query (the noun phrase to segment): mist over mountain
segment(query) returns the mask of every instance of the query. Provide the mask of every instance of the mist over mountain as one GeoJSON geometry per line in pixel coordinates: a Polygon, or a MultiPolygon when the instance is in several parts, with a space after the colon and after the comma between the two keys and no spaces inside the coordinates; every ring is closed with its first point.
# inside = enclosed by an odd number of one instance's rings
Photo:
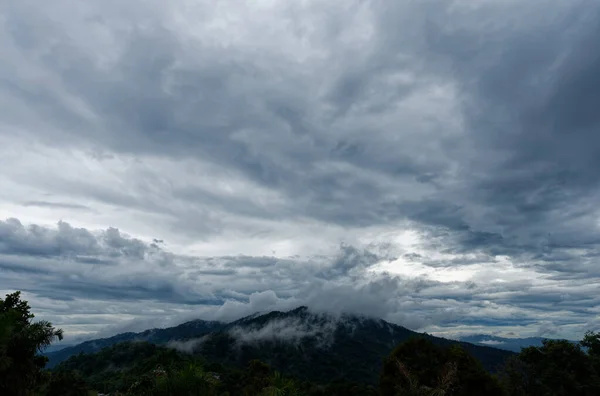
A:
{"type": "Polygon", "coordinates": [[[285,373],[312,381],[357,380],[372,384],[376,382],[382,359],[390,353],[396,345],[413,337],[425,337],[441,347],[458,343],[481,362],[487,370],[494,371],[512,353],[500,349],[421,334],[383,320],[350,314],[332,314],[312,311],[303,306],[286,312],[278,311],[256,314],[228,323],[194,320],[171,328],[147,330],[139,333],[123,333],[112,337],[93,340],[47,354],[50,359],[49,367],[53,367],[72,356],[81,353],[93,353],[115,344],[125,342],[147,342],[168,347],[189,354],[201,356],[207,360],[233,366],[242,367],[252,360],[258,359],[285,373]]]}
{"type": "Polygon", "coordinates": [[[81,353],[94,353],[99,351],[106,347],[124,342],[139,342],[143,341],[159,345],[166,344],[172,341],[197,336],[215,331],[223,327],[224,323],[214,321],[194,320],[176,326],[164,329],[149,329],[142,332],[128,332],[119,334],[109,337],[90,340],[73,346],[69,346],[56,351],[47,350],[45,354],[50,358],[47,366],[50,368],[74,355],[81,353]]]}

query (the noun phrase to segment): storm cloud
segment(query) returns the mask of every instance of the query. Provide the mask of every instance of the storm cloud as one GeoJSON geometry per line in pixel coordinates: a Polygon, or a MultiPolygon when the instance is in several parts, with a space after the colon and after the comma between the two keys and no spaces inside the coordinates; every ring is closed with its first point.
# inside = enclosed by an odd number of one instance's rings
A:
{"type": "Polygon", "coordinates": [[[551,332],[574,340],[598,325],[600,285],[598,207],[600,200],[600,46],[600,4],[591,0],[482,1],[331,1],[234,3],[202,1],[54,1],[51,7],[24,0],[0,5],[0,220],[0,291],[23,290],[38,313],[77,335],[134,322],[155,327],[198,316],[228,321],[258,311],[308,305],[317,310],[371,314],[412,328],[445,334],[488,331],[531,335],[551,332]]]}

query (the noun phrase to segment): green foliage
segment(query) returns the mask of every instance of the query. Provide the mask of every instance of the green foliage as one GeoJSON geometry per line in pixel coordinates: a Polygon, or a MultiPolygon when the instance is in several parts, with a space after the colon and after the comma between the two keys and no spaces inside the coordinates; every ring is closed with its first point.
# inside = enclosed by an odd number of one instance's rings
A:
{"type": "Polygon", "coordinates": [[[34,317],[27,302],[21,300],[19,291],[11,294],[7,294],[4,300],[0,299],[0,394],[14,396],[31,395],[43,384],[45,379],[42,372],[47,359],[38,353],[50,344],[54,339],[62,339],[62,330],[56,330],[48,321],[31,322],[34,317]]]}
{"type": "Polygon", "coordinates": [[[544,340],[542,347],[534,347],[524,348],[520,354],[508,362],[503,374],[504,385],[511,395],[544,396],[548,395],[559,396],[585,396],[600,395],[600,380],[596,358],[598,335],[593,333],[587,333],[581,344],[588,349],[587,353],[580,346],[565,340],[544,340]]]}
{"type": "Polygon", "coordinates": [[[90,387],[83,377],[76,371],[61,371],[54,373],[49,373],[49,380],[44,390],[40,393],[46,396],[88,396],[90,391],[90,387]]]}
{"type": "Polygon", "coordinates": [[[179,370],[194,362],[192,357],[181,354],[174,350],[161,347],[144,342],[131,342],[114,345],[94,354],[77,354],[53,369],[54,372],[67,371],[78,371],[84,376],[93,388],[103,393],[110,393],[127,388],[144,375],[160,367],[170,370],[179,370]]]}
{"type": "Polygon", "coordinates": [[[261,396],[300,396],[301,394],[296,383],[292,380],[283,376],[278,372],[274,372],[269,378],[267,387],[264,387],[260,393],[261,396]]]}
{"type": "Polygon", "coordinates": [[[271,395],[292,396],[373,396],[377,394],[374,388],[364,385],[340,382],[323,385],[299,381],[274,370],[264,362],[253,360],[242,370],[215,363],[207,363],[202,359],[150,344],[141,342],[119,344],[95,354],[82,354],[74,356],[53,369],[53,373],[80,371],[94,389],[104,393],[132,396],[201,395],[216,395],[263,396],[271,395]]]}
{"type": "Polygon", "coordinates": [[[504,393],[500,383],[497,378],[486,371],[478,360],[458,345],[454,345],[447,349],[448,357],[447,362],[451,362],[456,365],[456,383],[451,392],[446,393],[449,395],[472,395],[473,390],[477,389],[480,394],[484,394],[488,396],[500,396],[504,393]]]}
{"type": "Polygon", "coordinates": [[[144,396],[148,395],[157,396],[183,395],[188,396],[215,396],[220,394],[218,387],[218,381],[204,370],[204,366],[197,364],[190,364],[185,367],[178,370],[165,370],[158,368],[139,377],[127,390],[125,394],[129,396],[144,396]]]}
{"type": "Polygon", "coordinates": [[[458,345],[447,347],[438,346],[425,338],[413,338],[399,345],[384,362],[380,380],[380,391],[382,396],[411,395],[447,395],[458,396],[480,394],[492,396],[504,394],[501,386],[493,376],[484,370],[480,362],[458,345]]]}
{"type": "Polygon", "coordinates": [[[590,356],[600,358],[600,332],[595,332],[589,331],[585,333],[583,340],[579,343],[588,350],[587,351],[590,356]]]}

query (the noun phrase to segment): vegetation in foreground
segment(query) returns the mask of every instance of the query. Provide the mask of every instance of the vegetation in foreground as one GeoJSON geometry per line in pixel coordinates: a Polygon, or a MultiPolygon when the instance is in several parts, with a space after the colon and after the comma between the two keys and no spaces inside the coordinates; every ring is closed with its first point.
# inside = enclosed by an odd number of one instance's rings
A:
{"type": "Polygon", "coordinates": [[[346,382],[326,383],[313,383],[292,378],[273,370],[264,363],[254,360],[243,370],[213,363],[148,343],[125,343],[106,348],[97,354],[81,354],[70,358],[51,371],[44,369],[46,358],[40,355],[40,351],[56,339],[62,338],[62,331],[56,329],[48,322],[33,322],[34,317],[27,302],[21,300],[19,291],[0,299],[0,395],[17,396],[87,396],[101,393],[126,396],[185,396],[206,395],[225,396],[310,395],[457,396],[461,395],[570,396],[600,396],[600,333],[588,332],[579,345],[566,341],[548,340],[540,347],[525,348],[517,355],[509,359],[502,370],[495,376],[487,372],[479,362],[459,345],[445,347],[434,344],[426,338],[414,338],[400,344],[382,363],[380,379],[377,387],[346,382]]]}

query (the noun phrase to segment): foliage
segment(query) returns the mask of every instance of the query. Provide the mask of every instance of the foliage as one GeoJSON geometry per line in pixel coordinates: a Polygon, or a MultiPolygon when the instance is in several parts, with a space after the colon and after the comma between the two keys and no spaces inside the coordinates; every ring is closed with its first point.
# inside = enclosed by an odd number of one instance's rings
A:
{"type": "Polygon", "coordinates": [[[148,395],[157,396],[182,395],[189,396],[215,396],[220,394],[218,387],[218,381],[208,373],[204,369],[202,365],[194,364],[190,364],[183,368],[178,370],[168,370],[156,369],[142,376],[129,387],[125,394],[129,396],[144,396],[148,395]]]}
{"type": "Polygon", "coordinates": [[[588,354],[592,357],[600,358],[600,332],[595,332],[589,331],[585,333],[585,334],[583,339],[580,344],[587,349],[588,354]]]}
{"type": "Polygon", "coordinates": [[[53,369],[52,373],[80,371],[94,389],[106,393],[132,396],[145,395],[219,395],[262,396],[274,395],[289,396],[351,396],[355,395],[368,396],[377,394],[374,388],[364,385],[342,382],[320,385],[295,379],[273,370],[269,365],[257,360],[252,361],[242,370],[216,363],[209,363],[200,358],[182,354],[172,350],[143,342],[120,344],[107,348],[96,354],[82,354],[74,356],[53,369]]]}
{"type": "Polygon", "coordinates": [[[174,350],[161,347],[144,342],[130,342],[119,344],[106,348],[95,354],[77,354],[53,369],[53,372],[68,371],[78,371],[85,378],[92,387],[103,393],[109,393],[127,388],[141,377],[159,367],[175,370],[182,369],[194,361],[190,356],[181,354],[174,350]]]}
{"type": "Polygon", "coordinates": [[[569,342],[547,341],[541,348],[528,348],[507,363],[502,373],[502,382],[484,370],[479,362],[460,346],[440,347],[423,338],[415,338],[400,344],[384,362],[381,376],[379,393],[372,387],[344,382],[333,382],[326,384],[303,382],[279,373],[263,362],[253,360],[242,370],[213,363],[208,363],[201,359],[145,343],[127,343],[106,349],[97,354],[76,356],[61,364],[56,370],[71,370],[76,367],[82,368],[101,390],[102,381],[118,385],[110,390],[124,396],[209,395],[271,396],[275,395],[294,396],[298,395],[309,396],[359,396],[446,396],[461,395],[560,396],[564,395],[575,396],[598,395],[597,378],[593,361],[594,344],[598,339],[598,334],[591,334],[582,341],[582,348],[569,342]],[[161,375],[156,375],[158,367],[163,368],[161,375]]]}
{"type": "Polygon", "coordinates": [[[402,382],[395,386],[396,394],[406,396],[444,396],[449,392],[456,381],[456,377],[457,367],[455,363],[450,362],[445,365],[441,376],[438,383],[435,387],[432,387],[420,384],[418,380],[403,363],[396,359],[395,362],[397,366],[402,382]]]}
{"type": "Polygon", "coordinates": [[[46,396],[88,396],[91,388],[85,379],[76,371],[61,371],[54,373],[49,373],[49,379],[47,380],[47,384],[40,393],[46,396]]]}
{"type": "Polygon", "coordinates": [[[497,380],[483,368],[479,362],[459,345],[453,345],[449,347],[442,347],[434,344],[426,338],[413,338],[399,345],[384,362],[383,368],[380,379],[380,391],[382,396],[411,395],[464,395],[485,394],[491,396],[504,394],[501,386],[497,380]]]}
{"type": "Polygon", "coordinates": [[[524,348],[520,354],[508,362],[503,375],[505,387],[511,395],[543,396],[548,395],[565,396],[570,395],[591,396],[600,394],[599,366],[596,359],[598,334],[588,333],[581,344],[588,349],[588,353],[578,345],[565,340],[544,340],[542,347],[534,347],[524,348]]]}
{"type": "Polygon", "coordinates": [[[62,330],[57,330],[47,321],[31,322],[34,317],[27,302],[21,300],[19,291],[11,294],[7,294],[4,300],[0,299],[0,394],[13,396],[30,395],[42,384],[44,379],[42,372],[47,359],[39,354],[41,350],[49,345],[55,339],[62,339],[62,330]]]}

